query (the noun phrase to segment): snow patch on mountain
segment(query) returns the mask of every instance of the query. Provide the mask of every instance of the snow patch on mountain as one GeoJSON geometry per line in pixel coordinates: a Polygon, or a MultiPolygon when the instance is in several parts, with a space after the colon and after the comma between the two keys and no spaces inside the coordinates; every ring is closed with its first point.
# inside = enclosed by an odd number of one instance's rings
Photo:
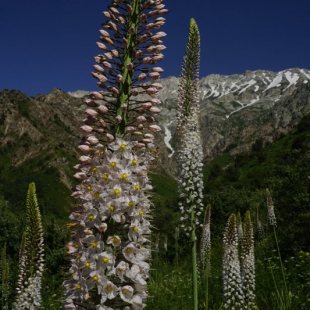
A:
{"type": "Polygon", "coordinates": [[[171,152],[168,156],[170,159],[174,153],[175,152],[170,143],[170,141],[172,137],[171,131],[167,127],[171,125],[173,121],[172,121],[166,126],[164,126],[165,133],[163,134],[165,134],[164,138],[164,142],[167,147],[167,148],[171,150],[171,152]]]}

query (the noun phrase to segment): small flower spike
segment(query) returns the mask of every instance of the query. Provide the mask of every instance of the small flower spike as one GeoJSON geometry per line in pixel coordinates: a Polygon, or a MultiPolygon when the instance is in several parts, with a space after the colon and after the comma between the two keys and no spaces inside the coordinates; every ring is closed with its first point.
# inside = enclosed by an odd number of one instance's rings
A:
{"type": "Polygon", "coordinates": [[[20,250],[19,273],[17,283],[17,295],[15,303],[13,305],[13,310],[32,309],[36,310],[41,308],[41,287],[44,259],[44,249],[43,230],[40,212],[36,195],[36,188],[34,183],[30,183],[27,195],[26,206],[26,227],[22,239],[20,250]]]}
{"type": "Polygon", "coordinates": [[[223,240],[224,249],[223,258],[223,282],[224,304],[224,309],[244,309],[244,297],[242,281],[240,269],[240,264],[238,252],[238,236],[236,219],[236,215],[232,214],[229,218],[225,228],[223,240]]]}

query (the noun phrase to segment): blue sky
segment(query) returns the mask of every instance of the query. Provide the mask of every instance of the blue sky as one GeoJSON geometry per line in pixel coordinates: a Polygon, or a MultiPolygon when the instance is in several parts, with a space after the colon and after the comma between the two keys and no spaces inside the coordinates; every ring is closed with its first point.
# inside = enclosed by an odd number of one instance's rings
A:
{"type": "MultiPolygon", "coordinates": [[[[179,75],[187,39],[189,20],[193,16],[199,26],[201,37],[201,77],[214,73],[227,75],[261,69],[276,71],[296,67],[310,69],[310,1],[306,0],[212,0],[192,0],[188,1],[168,0],[164,2],[170,11],[166,16],[167,24],[161,29],[168,34],[163,40],[167,48],[164,52],[165,58],[160,64],[165,70],[163,77],[179,75]]],[[[100,52],[95,43],[99,38],[100,24],[105,20],[102,13],[111,1],[93,0],[2,0],[0,6],[0,89],[17,89],[29,95],[40,93],[47,94],[54,86],[65,91],[86,90],[97,90],[96,81],[90,74],[94,62],[93,57],[100,52]]]]}

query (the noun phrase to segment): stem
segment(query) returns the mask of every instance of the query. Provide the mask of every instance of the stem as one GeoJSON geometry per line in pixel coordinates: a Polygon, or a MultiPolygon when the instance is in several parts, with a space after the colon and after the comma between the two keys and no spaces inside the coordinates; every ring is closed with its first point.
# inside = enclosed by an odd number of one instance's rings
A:
{"type": "Polygon", "coordinates": [[[129,99],[131,95],[133,72],[133,70],[129,70],[127,67],[128,64],[133,63],[135,56],[136,49],[137,33],[139,21],[139,16],[141,0],[134,0],[132,4],[132,11],[130,17],[130,21],[127,29],[133,28],[135,29],[134,33],[130,34],[128,30],[127,39],[128,43],[124,50],[124,60],[122,68],[122,82],[120,83],[119,96],[119,106],[116,114],[122,116],[122,120],[121,123],[116,125],[116,134],[120,136],[120,137],[124,137],[126,133],[126,128],[128,116],[126,111],[121,111],[121,105],[126,103],[127,109],[129,104],[129,99]]]}
{"type": "MultiPolygon", "coordinates": [[[[192,205],[191,208],[191,234],[192,254],[192,276],[193,296],[193,308],[194,310],[198,310],[198,290],[197,271],[197,263],[196,244],[195,225],[194,205],[192,205]]],[[[190,199],[192,202],[192,192],[190,195],[190,199]]]]}
{"type": "Polygon", "coordinates": [[[280,251],[277,237],[275,226],[273,226],[274,235],[277,248],[279,258],[281,269],[283,279],[285,287],[285,293],[288,297],[289,299],[289,296],[287,286],[285,274],[284,267],[283,265],[280,251]]]}

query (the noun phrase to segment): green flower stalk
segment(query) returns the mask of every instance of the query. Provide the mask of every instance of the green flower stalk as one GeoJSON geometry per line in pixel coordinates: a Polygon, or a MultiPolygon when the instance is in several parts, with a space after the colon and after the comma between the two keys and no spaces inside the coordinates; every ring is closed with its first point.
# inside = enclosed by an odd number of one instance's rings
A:
{"type": "Polygon", "coordinates": [[[244,228],[244,233],[242,241],[241,254],[241,269],[243,288],[244,292],[245,304],[245,309],[257,309],[255,301],[255,270],[254,247],[254,236],[252,223],[249,210],[245,213],[244,228]]]}
{"type": "Polygon", "coordinates": [[[30,183],[27,195],[26,206],[26,225],[20,249],[19,274],[17,284],[17,296],[13,308],[17,310],[24,309],[40,309],[41,305],[41,284],[44,259],[44,246],[42,221],[36,195],[36,188],[34,183],[30,183]]]}
{"type": "Polygon", "coordinates": [[[224,309],[244,309],[244,297],[241,274],[240,268],[240,264],[238,252],[238,236],[236,219],[236,215],[232,214],[229,218],[226,225],[224,233],[223,242],[224,247],[223,260],[223,281],[224,303],[224,309]]]}
{"type": "Polygon", "coordinates": [[[190,19],[190,23],[188,40],[179,81],[178,96],[177,131],[178,146],[177,154],[178,187],[180,200],[179,204],[181,213],[181,226],[185,232],[191,239],[193,270],[193,294],[194,310],[198,309],[197,265],[196,250],[196,228],[199,224],[198,216],[202,213],[203,209],[202,198],[203,200],[203,192],[202,159],[203,153],[202,148],[199,116],[200,118],[199,93],[200,41],[200,36],[197,24],[194,19],[190,19]]]}
{"type": "Polygon", "coordinates": [[[161,51],[165,49],[161,39],[167,35],[163,32],[155,32],[166,22],[162,15],[167,13],[161,0],[113,0],[107,11],[103,12],[106,19],[100,32],[101,36],[97,45],[104,52],[95,57],[96,65],[92,74],[98,81],[98,85],[102,90],[91,94],[85,102],[88,107],[82,130],[86,136],[79,148],[84,154],[79,159],[80,163],[74,167],[79,171],[74,175],[81,183],[75,187],[72,196],[78,199],[77,205],[71,214],[72,239],[67,246],[71,259],[70,278],[64,282],[65,292],[65,309],[95,309],[100,310],[123,309],[144,309],[147,297],[147,283],[150,267],[147,262],[151,255],[151,211],[150,192],[152,188],[147,174],[153,159],[154,137],[151,132],[159,132],[160,128],[152,115],[160,113],[158,92],[163,87],[156,81],[163,70],[153,65],[163,58],[161,51]]]}

